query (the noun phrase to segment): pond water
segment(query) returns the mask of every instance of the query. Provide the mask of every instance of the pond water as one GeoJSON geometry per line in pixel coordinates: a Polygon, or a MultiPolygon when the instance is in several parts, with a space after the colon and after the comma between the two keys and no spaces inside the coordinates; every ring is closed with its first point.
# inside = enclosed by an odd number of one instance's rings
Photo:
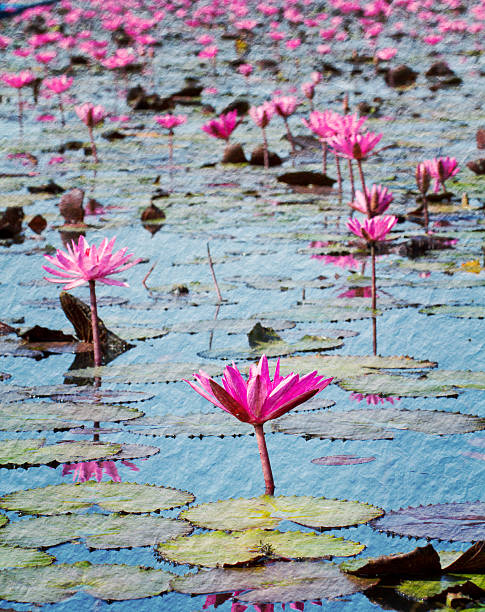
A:
{"type": "MultiPolygon", "coordinates": [[[[0,58],[3,72],[31,69],[36,77],[71,75],[74,85],[63,95],[66,126],[62,126],[57,97],[42,87],[35,103],[31,87],[23,88],[23,130],[17,122],[17,92],[2,82],[0,113],[1,210],[20,205],[25,215],[21,233],[0,240],[0,320],[20,333],[37,325],[73,334],[59,301],[60,288],[44,280],[43,258],[83,232],[90,244],[116,236],[116,248],[126,247],[143,261],[120,275],[130,288],[97,284],[98,313],[108,329],[134,345],[95,371],[90,351],[74,355],[78,347],[24,342],[14,331],[1,335],[0,506],[9,523],[0,528],[0,607],[13,609],[94,610],[240,610],[320,609],[340,611],[446,609],[446,597],[433,599],[448,583],[463,584],[463,573],[483,592],[467,596],[472,609],[484,609],[483,565],[440,579],[446,572],[418,572],[419,584],[403,571],[386,583],[352,578],[337,569],[343,561],[408,552],[431,543],[436,551],[463,551],[485,538],[483,493],[485,481],[483,309],[484,178],[465,166],[483,155],[474,136],[485,125],[483,39],[484,3],[359,3],[274,3],[276,16],[265,15],[255,4],[212,3],[219,11],[204,24],[205,3],[80,3],[63,2],[22,18],[3,20],[1,35],[11,38],[0,58]],[[315,87],[314,108],[342,112],[345,95],[351,112],[365,111],[368,130],[383,134],[377,153],[363,162],[366,182],[385,185],[395,196],[388,212],[399,220],[377,255],[377,357],[372,356],[371,268],[368,250],[346,228],[352,191],[344,160],[342,197],[336,188],[292,187],[277,178],[300,170],[321,173],[321,147],[301,122],[311,109],[299,88],[317,70],[324,78],[315,87]],[[265,490],[253,428],[221,414],[183,381],[201,368],[217,379],[233,360],[243,372],[267,352],[272,372],[279,356],[283,374],[317,371],[335,381],[309,402],[264,427],[278,497],[256,500],[265,490]],[[282,158],[280,167],[221,163],[225,141],[212,139],[200,128],[237,99],[257,106],[276,92],[299,97],[301,104],[288,121],[298,146],[293,157],[282,119],[274,116],[266,131],[270,149],[282,158]],[[450,198],[429,205],[432,240],[426,238],[421,216],[408,214],[419,206],[414,174],[418,162],[440,156],[456,157],[461,171],[445,183],[450,198]],[[155,41],[133,43],[139,68],[117,73],[91,58],[83,41],[107,41],[107,57],[123,39],[107,27],[113,15],[136,31],[138,19],[156,18],[147,31],[155,41]],[[78,187],[99,204],[80,227],[65,225],[50,180],[67,192],[78,187]],[[163,98],[179,93],[188,82],[201,87],[201,96],[175,98],[167,111],[134,110],[126,103],[126,89],[139,85],[163,98]],[[29,36],[48,31],[76,37],[71,48],[57,40],[41,47],[58,53],[48,65],[12,52],[32,45],[29,36]],[[325,541],[277,544],[274,529],[340,538],[365,546],[325,553],[325,541]],[[73,109],[84,102],[104,105],[109,115],[94,132],[99,164],[89,154],[89,133],[73,109]],[[417,72],[416,83],[400,88],[387,86],[380,68],[402,64],[417,72]],[[153,118],[167,112],[188,116],[175,130],[172,162],[167,134],[153,118]],[[217,500],[239,500],[228,506],[202,506],[190,523],[157,521],[217,500]],[[282,339],[250,347],[247,335],[258,322],[282,339]],[[445,61],[458,79],[450,83],[424,74],[434,62],[445,61]],[[218,48],[216,62],[198,57],[201,34],[213,36],[218,48]],[[140,216],[152,201],[166,217],[144,226],[140,216]],[[252,32],[236,26],[243,6],[259,22],[252,32]],[[394,59],[373,65],[376,49],[397,48],[394,59]],[[267,37],[273,19],[286,37],[278,46],[267,37]],[[238,541],[248,522],[259,529],[250,545],[238,541]],[[321,498],[361,502],[335,506],[323,511],[321,498]],[[37,235],[27,224],[40,214],[47,227],[37,235]],[[207,255],[207,244],[223,300],[219,303],[207,255]],[[423,507],[414,521],[394,510],[423,507]],[[73,489],[42,489],[72,482],[89,479],[73,489]],[[240,569],[206,569],[223,565],[226,554],[240,569]],[[236,70],[242,62],[254,66],[247,79],[236,70]],[[97,472],[102,484],[121,481],[92,492],[97,472]],[[302,41],[293,51],[284,44],[293,38],[302,41]],[[88,58],[88,64],[72,63],[72,55],[88,58]],[[126,483],[160,487],[123,489],[126,483]],[[198,572],[193,581],[174,580],[198,572]],[[282,9],[301,12],[303,21],[282,9]],[[65,146],[80,141],[78,151],[65,146]]],[[[242,145],[248,159],[262,134],[246,114],[230,139],[242,145]]],[[[84,285],[71,293],[89,304],[89,288],[84,285]]],[[[334,157],[329,155],[328,175],[336,179],[334,157]]]]}

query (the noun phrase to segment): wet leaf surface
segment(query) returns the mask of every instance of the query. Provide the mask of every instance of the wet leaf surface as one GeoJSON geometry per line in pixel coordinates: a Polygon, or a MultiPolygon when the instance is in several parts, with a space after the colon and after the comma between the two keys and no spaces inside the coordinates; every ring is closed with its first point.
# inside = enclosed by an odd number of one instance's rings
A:
{"type": "Polygon", "coordinates": [[[55,561],[55,557],[51,555],[41,551],[16,547],[12,546],[0,545],[0,570],[18,567],[30,567],[45,566],[49,565],[55,561]]]}

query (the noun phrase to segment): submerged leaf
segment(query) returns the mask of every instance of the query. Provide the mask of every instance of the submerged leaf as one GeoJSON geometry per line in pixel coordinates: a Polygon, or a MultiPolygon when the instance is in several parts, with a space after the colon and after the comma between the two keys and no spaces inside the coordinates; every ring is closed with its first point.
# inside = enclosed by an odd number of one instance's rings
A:
{"type": "Polygon", "coordinates": [[[48,515],[54,515],[72,513],[96,506],[104,510],[114,512],[141,513],[170,509],[191,503],[196,498],[190,493],[175,489],[147,484],[87,481],[86,483],[51,485],[39,488],[18,491],[6,495],[0,498],[0,508],[29,514],[48,515]]]}
{"type": "Polygon", "coordinates": [[[200,527],[211,529],[219,529],[231,531],[238,531],[251,528],[270,529],[276,528],[283,520],[289,520],[301,525],[321,529],[329,529],[355,525],[365,523],[376,517],[381,516],[384,511],[374,506],[360,502],[301,496],[281,496],[273,497],[264,495],[259,497],[232,499],[198,505],[190,508],[181,513],[181,517],[200,527]]]}

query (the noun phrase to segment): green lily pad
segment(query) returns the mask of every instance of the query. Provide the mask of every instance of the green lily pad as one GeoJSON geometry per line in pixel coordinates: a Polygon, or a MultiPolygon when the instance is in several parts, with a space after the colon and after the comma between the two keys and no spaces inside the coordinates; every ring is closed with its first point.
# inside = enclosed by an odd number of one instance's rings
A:
{"type": "Polygon", "coordinates": [[[82,404],[92,403],[99,406],[105,404],[120,404],[131,403],[148,400],[153,398],[153,394],[140,391],[120,390],[116,390],[101,388],[96,388],[90,385],[86,386],[66,385],[44,385],[28,387],[22,387],[14,385],[2,385],[2,399],[3,403],[35,398],[50,398],[56,402],[78,402],[82,404]]]}
{"type": "Polygon", "coordinates": [[[266,342],[258,343],[254,348],[243,347],[231,349],[215,349],[203,351],[197,354],[204,358],[208,358],[226,360],[249,359],[258,358],[262,353],[269,357],[274,357],[292,354],[298,352],[305,352],[320,351],[340,348],[344,343],[340,340],[308,335],[303,337],[295,343],[290,344],[282,340],[271,342],[266,342]]]}
{"type": "Polygon", "coordinates": [[[7,431],[38,431],[52,429],[68,429],[79,425],[79,421],[118,422],[138,418],[144,414],[138,410],[114,405],[102,405],[75,403],[33,402],[23,402],[21,412],[17,404],[1,402],[0,407],[0,430],[7,431]]]}
{"type": "Polygon", "coordinates": [[[88,594],[95,598],[110,601],[122,601],[150,597],[162,594],[170,590],[170,581],[175,575],[162,570],[128,565],[92,565],[87,561],[74,564],[62,564],[39,568],[26,568],[0,571],[0,598],[9,601],[39,604],[56,603],[68,599],[80,591],[88,594]]]}
{"type": "Polygon", "coordinates": [[[177,563],[211,567],[224,567],[258,560],[265,558],[318,559],[353,556],[359,554],[366,546],[325,534],[317,534],[310,532],[289,531],[284,532],[253,529],[243,532],[234,532],[229,534],[223,531],[217,531],[186,537],[181,537],[157,545],[156,550],[162,559],[177,563]]]}
{"type": "Polygon", "coordinates": [[[403,581],[396,587],[396,591],[408,598],[418,601],[424,601],[438,596],[449,588],[463,584],[466,582],[471,582],[484,591],[485,595],[485,575],[481,574],[448,574],[441,577],[440,580],[407,580],[403,581]]]}
{"type": "Polygon", "coordinates": [[[100,514],[84,514],[82,515],[65,515],[44,517],[12,522],[0,530],[0,545],[19,546],[29,548],[46,548],[63,543],[81,539],[89,549],[103,549],[151,546],[156,542],[161,542],[191,533],[192,529],[188,522],[156,516],[135,516],[115,514],[106,515],[100,514]]]}
{"type": "Polygon", "coordinates": [[[328,321],[332,322],[358,320],[380,315],[381,312],[372,310],[369,306],[363,306],[359,308],[353,308],[342,304],[337,307],[318,307],[310,305],[297,306],[291,309],[271,312],[259,313],[257,317],[264,320],[279,318],[297,322],[309,322],[328,321]]]}
{"type": "Polygon", "coordinates": [[[18,567],[30,567],[45,566],[49,565],[55,561],[55,557],[51,555],[41,551],[10,546],[0,545],[0,570],[18,567]]]}
{"type": "Polygon", "coordinates": [[[121,451],[122,445],[100,442],[68,442],[44,446],[45,439],[23,440],[6,440],[0,441],[0,467],[18,468],[16,467],[50,464],[57,464],[71,462],[93,460],[112,457],[121,451]]]}
{"type": "Polygon", "coordinates": [[[268,529],[276,528],[284,520],[288,520],[304,526],[320,529],[330,529],[362,524],[382,515],[383,511],[375,506],[355,501],[350,501],[302,496],[283,496],[273,497],[264,495],[259,497],[232,499],[198,505],[183,511],[180,516],[199,527],[210,529],[220,529],[230,531],[238,531],[251,528],[268,529]]]}
{"type": "Polygon", "coordinates": [[[388,357],[374,356],[330,355],[305,355],[285,358],[280,361],[280,367],[282,375],[286,375],[293,371],[303,373],[317,370],[319,374],[328,377],[333,377],[337,381],[365,374],[372,374],[384,369],[390,369],[421,370],[435,367],[437,363],[424,360],[418,360],[405,356],[392,356],[388,357]]]}
{"type": "Polygon", "coordinates": [[[170,509],[188,504],[194,501],[195,497],[191,493],[171,488],[152,485],[123,482],[102,482],[88,481],[83,483],[51,485],[44,487],[19,491],[8,494],[0,498],[0,508],[27,514],[48,515],[57,515],[77,512],[96,506],[104,510],[112,512],[141,513],[170,509]]]}
{"type": "Polygon", "coordinates": [[[113,332],[126,341],[134,341],[138,340],[141,341],[149,339],[161,338],[169,333],[169,330],[165,328],[159,328],[140,326],[121,327],[115,326],[110,326],[108,321],[108,328],[113,332]]]}
{"type": "Polygon", "coordinates": [[[485,502],[467,502],[463,503],[447,503],[432,505],[406,508],[389,512],[383,517],[372,522],[372,527],[378,530],[405,536],[419,538],[429,538],[449,541],[472,542],[485,540],[485,502]]]}
{"type": "Polygon", "coordinates": [[[441,304],[439,305],[425,306],[418,311],[423,314],[432,315],[447,315],[455,318],[472,319],[485,319],[485,307],[476,305],[453,305],[441,304]]]}
{"type": "Polygon", "coordinates": [[[428,376],[422,376],[418,378],[380,373],[378,374],[359,376],[350,376],[339,383],[340,387],[348,391],[352,391],[366,395],[375,394],[382,396],[409,397],[456,397],[458,393],[454,385],[445,383],[428,376]]]}
{"type": "Polygon", "coordinates": [[[261,290],[274,290],[287,291],[292,289],[313,288],[322,289],[331,287],[335,285],[335,283],[328,279],[315,279],[311,280],[286,278],[277,278],[273,276],[263,277],[240,278],[236,280],[242,281],[250,288],[261,290]]]}
{"type": "MultiPolygon", "coordinates": [[[[225,331],[229,334],[241,334],[248,333],[260,319],[233,319],[225,318],[223,319],[189,321],[185,321],[180,323],[176,323],[168,327],[169,331],[173,332],[195,334],[210,331],[225,331]]],[[[294,328],[296,324],[294,321],[280,320],[273,320],[269,323],[273,329],[279,331],[294,328]]]]}
{"type": "Polygon", "coordinates": [[[1,514],[0,515],[0,527],[3,527],[7,522],[8,524],[8,519],[5,515],[1,514]]]}
{"type": "Polygon", "coordinates": [[[363,591],[377,584],[376,580],[358,578],[344,574],[335,565],[327,563],[306,562],[277,562],[261,566],[241,568],[202,570],[194,574],[177,577],[172,583],[174,590],[195,595],[199,594],[244,591],[236,596],[240,600],[251,602],[281,602],[281,603],[319,599],[331,599],[363,591]]]}
{"type": "Polygon", "coordinates": [[[222,373],[224,367],[210,362],[191,363],[183,362],[175,362],[167,360],[167,361],[143,364],[139,363],[133,364],[103,366],[96,368],[86,368],[78,370],[70,370],[65,374],[71,378],[92,378],[99,376],[104,380],[124,382],[129,384],[134,383],[150,383],[173,382],[179,381],[191,376],[192,373],[202,369],[211,376],[216,376],[222,373]]]}

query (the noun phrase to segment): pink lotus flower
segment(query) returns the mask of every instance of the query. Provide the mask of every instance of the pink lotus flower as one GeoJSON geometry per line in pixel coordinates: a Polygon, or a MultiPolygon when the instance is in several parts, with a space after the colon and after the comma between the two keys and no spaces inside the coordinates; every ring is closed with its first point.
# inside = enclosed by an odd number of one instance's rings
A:
{"type": "Polygon", "coordinates": [[[100,105],[94,105],[88,102],[81,105],[73,107],[79,118],[88,127],[93,127],[98,124],[102,122],[106,116],[106,111],[104,107],[100,105]]]}
{"type": "Polygon", "coordinates": [[[322,139],[326,139],[336,134],[336,132],[340,129],[342,117],[340,114],[330,110],[324,111],[313,111],[311,112],[308,120],[303,118],[302,121],[306,127],[308,127],[311,131],[322,139]]]}
{"type": "Polygon", "coordinates": [[[310,76],[310,77],[312,81],[315,85],[319,84],[322,80],[323,78],[323,74],[318,71],[313,71],[310,76]]]}
{"type": "Polygon", "coordinates": [[[392,193],[386,188],[379,185],[372,185],[371,189],[366,188],[367,197],[365,197],[363,192],[358,190],[356,191],[354,201],[350,203],[350,206],[356,210],[370,217],[374,217],[380,215],[386,211],[393,200],[394,199],[392,193]]]}
{"type": "Polygon", "coordinates": [[[426,160],[423,162],[432,178],[435,179],[434,192],[437,193],[442,185],[444,191],[445,189],[445,181],[454,176],[459,172],[458,164],[456,158],[444,157],[436,158],[430,160],[426,160]]]}
{"type": "Polygon", "coordinates": [[[269,123],[275,111],[274,106],[271,102],[265,102],[259,106],[253,106],[249,108],[249,114],[251,118],[256,125],[261,128],[265,128],[269,123]]]}
{"type": "Polygon", "coordinates": [[[202,59],[213,59],[217,56],[218,52],[218,47],[215,45],[210,45],[205,47],[198,53],[198,57],[202,59]]]}
{"type": "Polygon", "coordinates": [[[306,82],[301,85],[301,90],[304,95],[310,100],[313,100],[315,91],[315,84],[312,82],[306,82]]]}
{"type": "Polygon", "coordinates": [[[185,123],[187,119],[187,115],[177,115],[167,114],[165,115],[161,115],[154,118],[156,122],[164,128],[172,132],[174,128],[185,123]]]}
{"type": "Polygon", "coordinates": [[[50,63],[57,55],[58,54],[54,51],[44,51],[46,52],[42,52],[35,55],[35,58],[39,63],[46,64],[50,63]]]}
{"type": "Polygon", "coordinates": [[[245,77],[248,78],[253,71],[253,66],[250,64],[241,64],[238,68],[238,72],[245,77]]]}
{"type": "Polygon", "coordinates": [[[238,125],[237,119],[237,109],[221,115],[218,119],[214,119],[203,125],[201,129],[206,132],[209,136],[220,139],[224,139],[227,143],[232,133],[238,125]]]}
{"type": "Polygon", "coordinates": [[[257,366],[252,365],[246,381],[235,364],[225,368],[222,380],[222,386],[201,370],[194,376],[201,385],[185,380],[194,390],[216,406],[243,422],[252,424],[255,430],[261,459],[267,495],[274,495],[274,483],[263,431],[263,425],[266,421],[278,418],[309,399],[321,391],[331,382],[332,378],[325,379],[315,371],[300,378],[298,374],[292,373],[285,377],[280,376],[278,359],[273,379],[271,381],[267,357],[263,354],[257,366]]]}
{"type": "Polygon", "coordinates": [[[73,82],[73,78],[63,75],[59,77],[53,77],[48,79],[44,79],[43,85],[56,94],[60,94],[66,91],[72,86],[73,82]]]}
{"type": "Polygon", "coordinates": [[[108,277],[121,272],[139,263],[141,259],[130,260],[134,254],[126,254],[126,247],[115,253],[112,252],[116,238],[112,238],[109,242],[106,237],[97,248],[94,244],[90,246],[84,237],[80,236],[78,242],[72,241],[71,245],[67,245],[67,253],[58,249],[55,256],[45,255],[43,256],[60,270],[56,270],[44,265],[44,270],[58,278],[44,277],[47,281],[55,283],[64,283],[64,291],[89,283],[91,281],[98,281],[105,284],[128,287],[128,283],[108,278],[108,277]]]}
{"type": "Polygon", "coordinates": [[[204,45],[208,45],[214,42],[214,37],[210,35],[206,34],[200,36],[196,39],[197,43],[204,45]]]}
{"type": "Polygon", "coordinates": [[[287,118],[293,114],[300,102],[293,96],[281,96],[273,98],[272,102],[276,113],[283,118],[287,118]]]}
{"type": "Polygon", "coordinates": [[[301,45],[301,40],[299,39],[288,39],[285,44],[288,50],[293,50],[297,48],[301,45]]]}
{"type": "Polygon", "coordinates": [[[393,47],[387,47],[389,48],[384,48],[377,51],[375,55],[375,59],[382,61],[387,61],[393,58],[397,53],[397,49],[393,47]]]}
{"type": "Polygon", "coordinates": [[[14,88],[19,89],[32,82],[35,78],[34,74],[28,70],[24,70],[17,73],[4,73],[0,76],[2,81],[9,86],[14,88]]]}
{"type": "Polygon", "coordinates": [[[348,229],[356,235],[364,239],[369,243],[373,243],[384,240],[389,231],[393,228],[397,221],[397,217],[390,215],[385,215],[383,216],[377,216],[370,219],[365,219],[362,224],[358,219],[348,219],[346,223],[348,229]]]}
{"type": "Polygon", "coordinates": [[[0,49],[4,49],[8,47],[12,41],[12,39],[8,37],[1,35],[0,36],[0,49]]]}
{"type": "Polygon", "coordinates": [[[372,132],[368,132],[363,134],[354,132],[345,132],[332,136],[328,141],[329,145],[334,149],[336,153],[343,157],[350,159],[361,160],[366,159],[374,148],[382,138],[382,134],[376,134],[372,132]]]}

